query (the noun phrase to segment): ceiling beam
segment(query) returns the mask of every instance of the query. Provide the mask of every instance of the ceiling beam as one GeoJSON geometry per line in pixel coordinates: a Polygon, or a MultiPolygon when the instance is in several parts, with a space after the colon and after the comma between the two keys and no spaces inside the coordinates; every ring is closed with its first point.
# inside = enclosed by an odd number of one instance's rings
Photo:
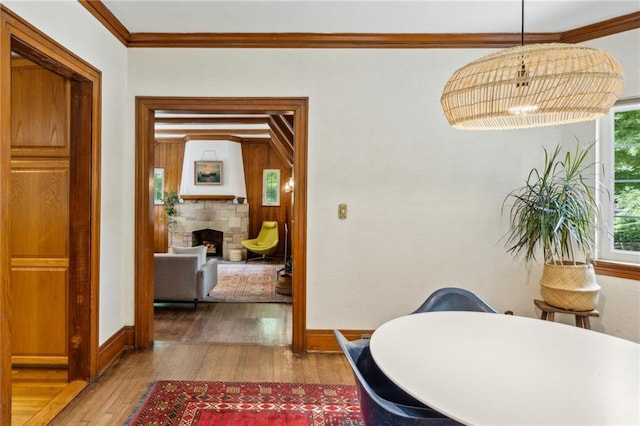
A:
{"type": "Polygon", "coordinates": [[[201,135],[195,135],[178,138],[164,137],[155,139],[155,143],[165,143],[163,144],[180,143],[184,144],[189,141],[204,141],[221,140],[242,143],[271,144],[271,137],[264,137],[266,138],[259,137],[243,138],[231,135],[209,135],[203,134],[201,135]]]}
{"type": "Polygon", "coordinates": [[[226,116],[208,117],[203,117],[185,116],[183,117],[157,117],[153,120],[155,124],[268,124],[269,116],[243,117],[226,116]]]}
{"type": "Polygon", "coordinates": [[[170,136],[175,135],[183,135],[191,137],[195,136],[210,135],[268,135],[271,129],[245,129],[241,128],[233,129],[155,129],[155,135],[156,137],[164,135],[170,136]]]}
{"type": "Polygon", "coordinates": [[[293,145],[293,133],[291,132],[290,138],[286,129],[283,130],[278,120],[272,116],[269,123],[271,127],[272,147],[290,167],[293,167],[294,150],[293,145]]]}
{"type": "Polygon", "coordinates": [[[292,146],[289,150],[290,145],[286,141],[282,140],[280,136],[272,131],[271,134],[271,146],[286,164],[291,168],[293,168],[294,156],[292,146]]]}
{"type": "Polygon", "coordinates": [[[273,117],[270,118],[269,124],[272,133],[278,136],[283,142],[291,152],[293,155],[293,132],[289,132],[284,128],[283,128],[281,124],[278,120],[273,117]]]}
{"type": "Polygon", "coordinates": [[[292,123],[288,120],[283,115],[279,114],[280,115],[275,115],[271,116],[271,120],[283,133],[287,141],[293,146],[294,135],[294,131],[292,123]]]}

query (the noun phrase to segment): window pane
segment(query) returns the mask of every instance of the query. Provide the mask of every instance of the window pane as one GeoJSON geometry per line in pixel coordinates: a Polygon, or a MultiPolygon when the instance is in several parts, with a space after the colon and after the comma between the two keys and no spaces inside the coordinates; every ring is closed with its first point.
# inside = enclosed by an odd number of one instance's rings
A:
{"type": "Polygon", "coordinates": [[[278,206],[280,203],[280,169],[265,169],[263,173],[263,205],[267,205],[278,206]]]}
{"type": "Polygon", "coordinates": [[[633,251],[640,251],[640,109],[618,112],[614,113],[614,199],[615,203],[614,210],[614,248],[618,250],[633,251]]]}
{"type": "Polygon", "coordinates": [[[266,192],[266,198],[268,202],[275,202],[277,199],[277,179],[275,173],[271,172],[272,173],[268,173],[266,183],[267,187],[266,192]]]}
{"type": "Polygon", "coordinates": [[[164,168],[154,168],[154,204],[163,204],[164,182],[164,168]]]}

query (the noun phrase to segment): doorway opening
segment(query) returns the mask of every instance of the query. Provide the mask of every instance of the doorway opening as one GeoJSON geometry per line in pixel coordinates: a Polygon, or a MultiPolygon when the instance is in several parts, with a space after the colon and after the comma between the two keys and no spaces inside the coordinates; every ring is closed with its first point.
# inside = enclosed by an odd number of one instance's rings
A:
{"type": "Polygon", "coordinates": [[[136,102],[136,235],[141,236],[136,241],[136,270],[135,343],[137,347],[149,347],[153,342],[153,321],[154,317],[153,302],[153,224],[149,219],[153,214],[153,187],[148,183],[153,182],[154,156],[154,124],[156,112],[171,113],[218,114],[285,114],[294,116],[294,131],[293,174],[296,178],[290,217],[291,251],[293,261],[292,336],[292,351],[301,353],[305,347],[306,293],[306,183],[308,98],[217,98],[137,97],[136,102]]]}

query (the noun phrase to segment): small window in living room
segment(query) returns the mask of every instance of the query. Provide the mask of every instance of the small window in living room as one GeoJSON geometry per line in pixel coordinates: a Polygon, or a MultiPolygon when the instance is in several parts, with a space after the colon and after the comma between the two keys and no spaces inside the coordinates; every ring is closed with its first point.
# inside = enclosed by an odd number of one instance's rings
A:
{"type": "Polygon", "coordinates": [[[266,206],[280,206],[280,169],[263,169],[263,200],[262,204],[266,206]]]}
{"type": "Polygon", "coordinates": [[[602,204],[602,224],[598,242],[598,259],[635,263],[640,263],[640,99],[625,101],[619,101],[599,123],[599,152],[604,171],[600,182],[608,194],[601,196],[602,204]]]}
{"type": "Polygon", "coordinates": [[[164,184],[164,168],[154,168],[154,204],[159,205],[163,204],[164,184]]]}

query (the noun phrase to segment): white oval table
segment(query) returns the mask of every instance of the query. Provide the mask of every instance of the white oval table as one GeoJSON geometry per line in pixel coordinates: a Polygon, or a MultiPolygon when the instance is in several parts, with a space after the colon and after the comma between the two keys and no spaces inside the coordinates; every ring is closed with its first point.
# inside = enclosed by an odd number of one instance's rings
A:
{"type": "Polygon", "coordinates": [[[383,372],[400,387],[421,401],[444,414],[465,424],[492,425],[640,425],[640,345],[594,331],[532,318],[474,312],[431,312],[404,316],[385,323],[373,333],[370,343],[372,356],[383,372]]]}

